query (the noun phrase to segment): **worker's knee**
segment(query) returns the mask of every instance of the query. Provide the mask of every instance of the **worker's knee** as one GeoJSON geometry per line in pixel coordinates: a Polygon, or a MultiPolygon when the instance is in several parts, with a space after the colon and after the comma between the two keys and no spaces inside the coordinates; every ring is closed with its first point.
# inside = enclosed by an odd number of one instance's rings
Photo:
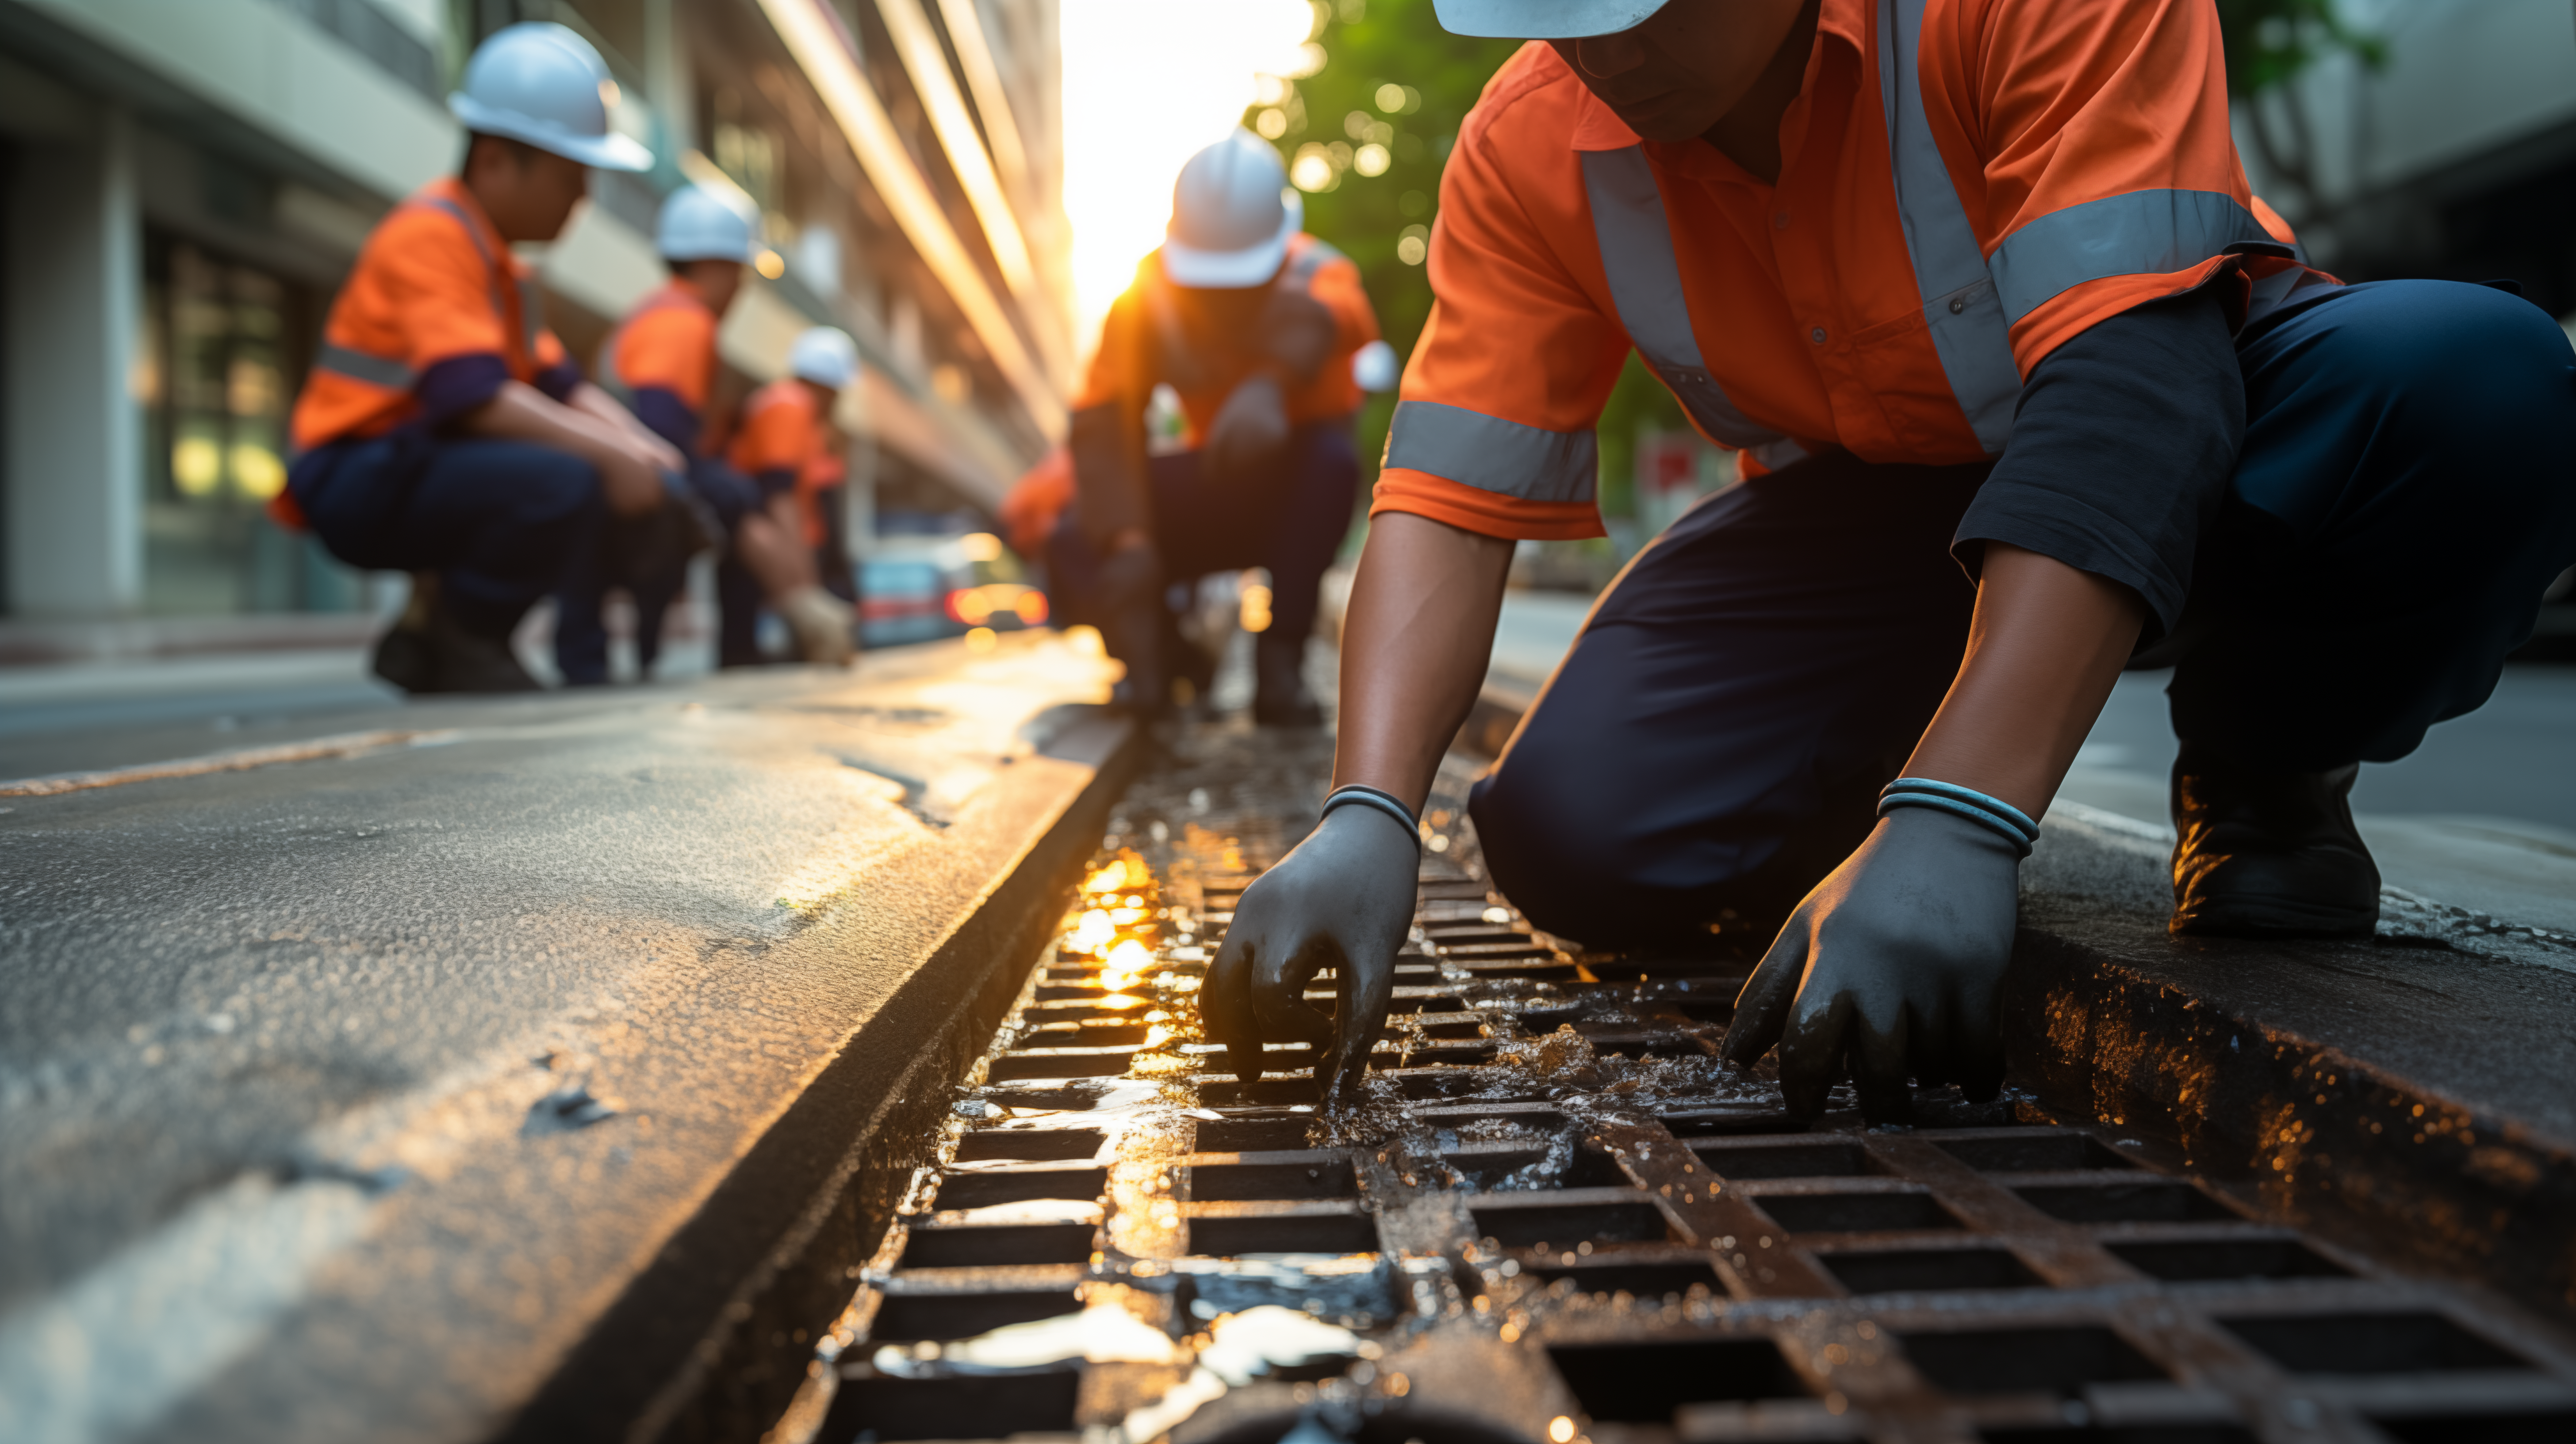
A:
{"type": "Polygon", "coordinates": [[[1706,886],[1724,878],[1669,878],[1684,849],[1661,847],[1637,831],[1641,811],[1600,768],[1601,758],[1544,757],[1523,738],[1506,764],[1475,784],[1469,808],[1488,873],[1501,892],[1543,931],[1601,946],[1690,932],[1704,921],[1695,915],[1706,886]]]}
{"type": "Polygon", "coordinates": [[[2542,524],[2568,504],[2571,467],[2576,467],[2576,356],[2557,323],[2519,297],[2487,286],[2416,280],[2372,283],[2341,290],[2262,333],[2243,347],[2250,424],[2235,483],[2240,497],[2310,537],[2412,517],[2405,525],[2471,526],[2490,536],[2499,527],[2542,524]]]}
{"type": "Polygon", "coordinates": [[[2288,406],[2294,415],[2337,400],[2371,409],[2372,443],[2439,447],[2454,454],[2498,444],[2523,445],[2547,432],[2564,439],[2576,414],[2576,357],[2561,326],[2525,300],[2493,287],[2432,280],[2402,280],[2350,287],[2252,344],[2250,379],[2258,406],[2288,406]]]}

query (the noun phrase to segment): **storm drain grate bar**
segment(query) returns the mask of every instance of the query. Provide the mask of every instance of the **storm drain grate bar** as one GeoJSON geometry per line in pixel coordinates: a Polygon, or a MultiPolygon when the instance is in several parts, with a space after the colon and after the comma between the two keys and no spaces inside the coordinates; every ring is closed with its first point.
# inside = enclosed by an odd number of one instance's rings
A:
{"type": "Polygon", "coordinates": [[[1453,765],[1433,801],[1417,923],[1367,1105],[1346,1118],[1320,1114],[1304,1048],[1278,1049],[1255,1084],[1203,1073],[1194,994],[1243,886],[1291,843],[1320,791],[1309,774],[1218,817],[1183,801],[1206,768],[1140,783],[1053,958],[960,1105],[953,1146],[884,1245],[823,1358],[837,1391],[819,1440],[1082,1435],[1093,1444],[1281,1439],[1302,1421],[1340,1439],[1641,1444],[1704,1440],[2494,1440],[2576,1438],[2576,1352],[2565,1335],[2476,1287],[2400,1276],[2203,1185],[2159,1146],[2106,1127],[2026,1122],[2016,1105],[1921,1099],[1942,1126],[1868,1132],[1847,1112],[1795,1132],[1770,1092],[1724,1074],[1713,1058],[1745,960],[1598,956],[1558,948],[1485,887],[1457,810],[1465,776],[1453,765]]]}

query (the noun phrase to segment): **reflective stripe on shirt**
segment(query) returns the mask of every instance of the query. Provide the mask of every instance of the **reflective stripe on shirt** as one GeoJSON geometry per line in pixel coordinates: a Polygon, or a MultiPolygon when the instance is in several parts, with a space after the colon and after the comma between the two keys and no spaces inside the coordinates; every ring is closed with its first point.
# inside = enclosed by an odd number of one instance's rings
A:
{"type": "Polygon", "coordinates": [[[2259,249],[2287,257],[2293,250],[2273,240],[2252,212],[2228,195],[2209,191],[2152,189],[2129,192],[2071,206],[2033,220],[2005,238],[1987,262],[2009,322],[2016,323],[2054,296],[2086,282],[2118,275],[2178,272],[2233,249],[2259,249]]]}
{"type": "Polygon", "coordinates": [[[1880,0],[1879,76],[1900,218],[1929,333],[1952,391],[1986,453],[2001,454],[2008,439],[2022,381],[2011,348],[2009,325],[1982,250],[1930,128],[1922,100],[1917,56],[1927,0],[1880,0]]]}
{"type": "Polygon", "coordinates": [[[1597,433],[1591,428],[1557,433],[1459,407],[1424,401],[1399,401],[1392,414],[1383,465],[1426,471],[1479,489],[1527,501],[1559,503],[1593,501],[1598,476],[1597,433]]]}
{"type": "Polygon", "coordinates": [[[1583,153],[1582,165],[1599,251],[1620,321],[1633,346],[1709,436],[1753,453],[1768,466],[1784,465],[1806,454],[1786,437],[1747,419],[1710,375],[1693,334],[1667,215],[1652,171],[1640,147],[1583,153]]]}
{"type": "Polygon", "coordinates": [[[392,390],[409,390],[418,381],[417,373],[403,360],[381,356],[334,343],[324,342],[314,360],[315,369],[329,371],[368,384],[392,390]]]}

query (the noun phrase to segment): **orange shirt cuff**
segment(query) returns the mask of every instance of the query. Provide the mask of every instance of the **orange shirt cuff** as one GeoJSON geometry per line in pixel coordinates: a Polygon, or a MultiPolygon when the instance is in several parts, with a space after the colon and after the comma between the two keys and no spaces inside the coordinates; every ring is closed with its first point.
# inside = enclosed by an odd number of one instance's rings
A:
{"type": "Polygon", "coordinates": [[[1473,533],[1511,540],[1572,540],[1606,536],[1595,502],[1530,502],[1504,496],[1409,468],[1385,468],[1375,486],[1370,514],[1401,512],[1423,516],[1473,533]]]}

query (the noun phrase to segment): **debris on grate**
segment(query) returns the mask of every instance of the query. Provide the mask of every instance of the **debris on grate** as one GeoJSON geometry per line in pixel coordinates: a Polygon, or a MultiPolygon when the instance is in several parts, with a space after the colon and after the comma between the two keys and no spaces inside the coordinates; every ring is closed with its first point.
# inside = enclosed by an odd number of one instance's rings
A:
{"type": "Polygon", "coordinates": [[[1752,958],[1591,955],[1540,934],[1484,882],[1454,760],[1430,800],[1416,926],[1400,960],[1397,1002],[1358,1107],[1320,1108],[1307,1047],[1274,1048],[1258,1081],[1207,1074],[1195,996],[1243,889],[1311,826],[1329,764],[1329,739],[1200,726],[1124,800],[1055,945],[955,1107],[949,1131],[816,1361],[823,1443],[1080,1435],[1091,1444],[1650,1444],[1847,1439],[2193,1444],[2317,1438],[2407,1444],[2576,1438],[2576,1348],[2486,1294],[2386,1272],[2207,1187],[2123,1131],[2043,1120],[2012,1095],[1989,1106],[1923,1093],[1924,1127],[1871,1130],[1845,1110],[1804,1131],[1784,1114],[1770,1082],[1730,1074],[1713,1056],[1752,958]]]}

